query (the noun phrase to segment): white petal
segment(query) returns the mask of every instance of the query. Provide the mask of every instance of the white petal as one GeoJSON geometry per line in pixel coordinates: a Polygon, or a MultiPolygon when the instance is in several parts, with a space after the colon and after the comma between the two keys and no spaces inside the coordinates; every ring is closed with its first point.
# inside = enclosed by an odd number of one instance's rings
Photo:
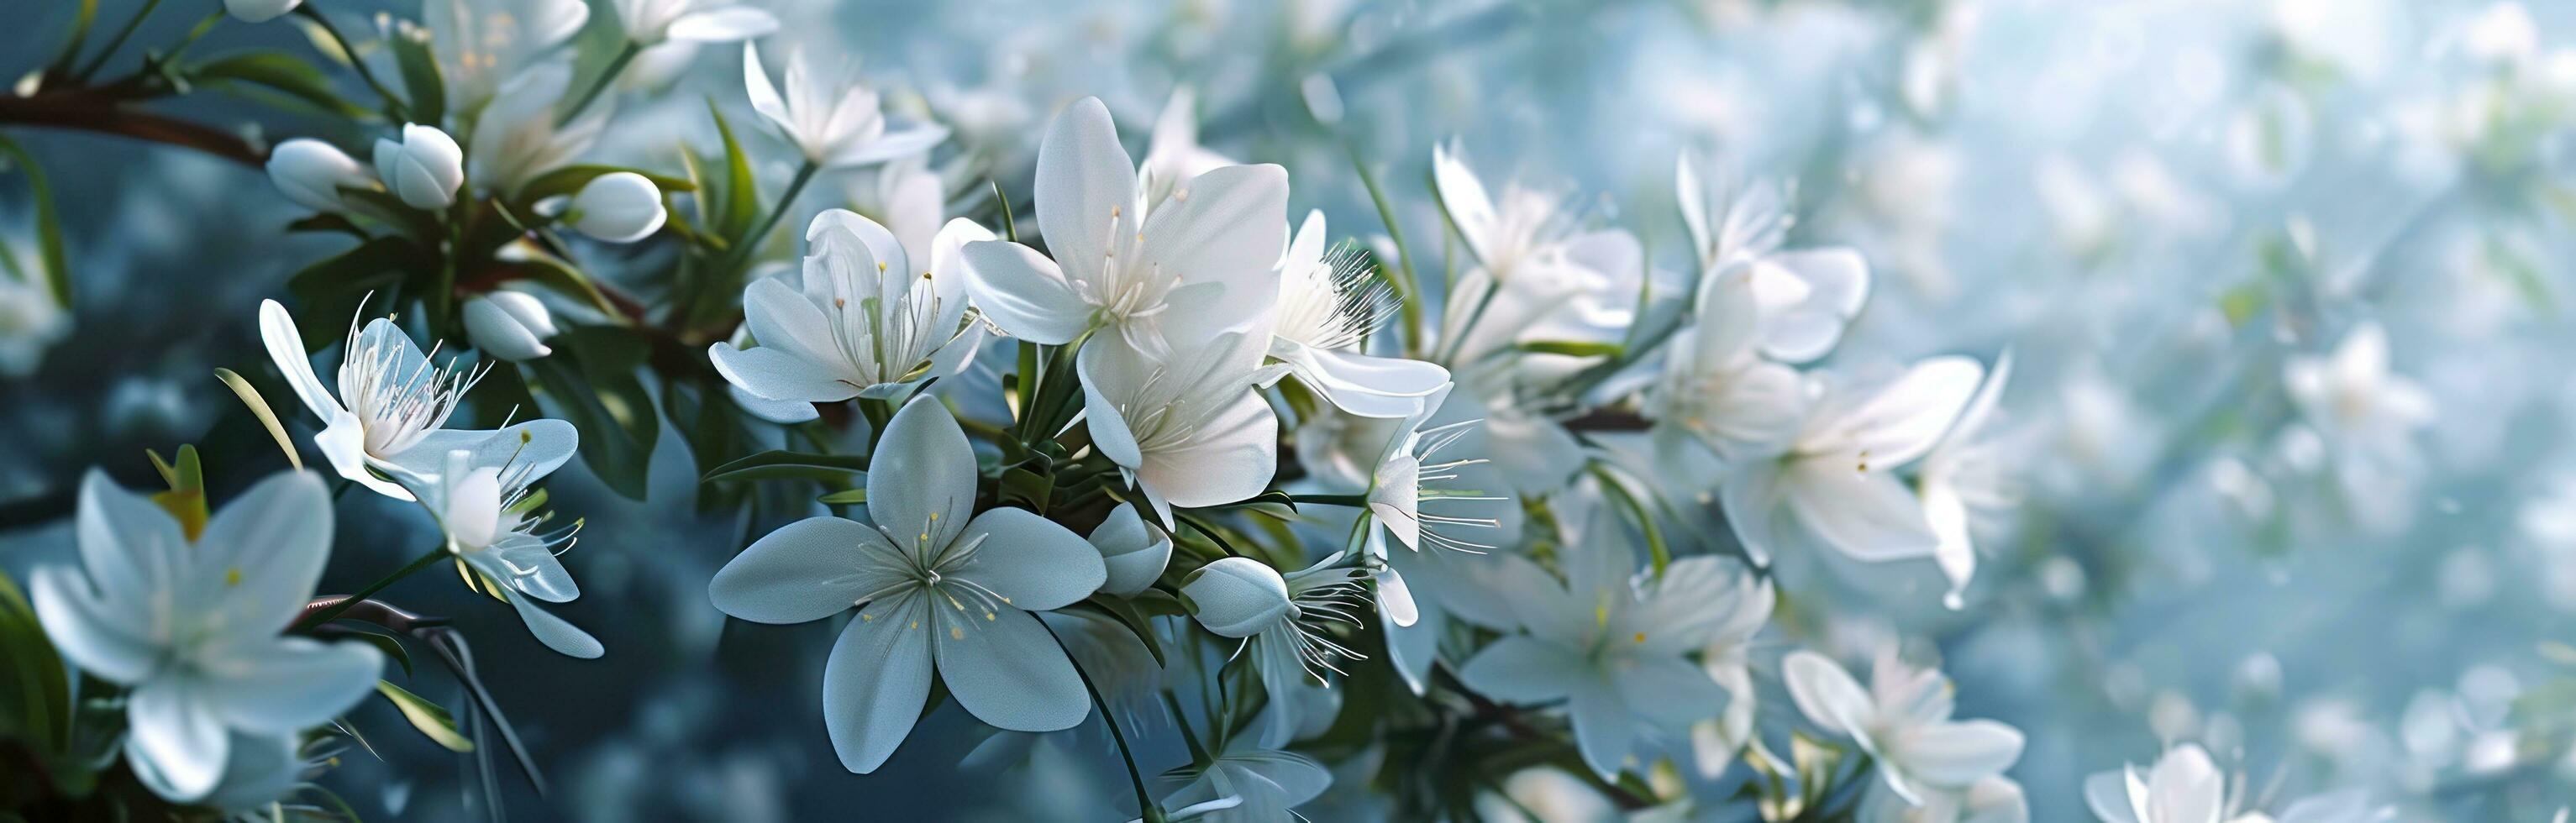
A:
{"type": "Polygon", "coordinates": [[[834,517],[814,517],[792,523],[761,537],[726,564],[712,578],[707,589],[711,601],[722,612],[741,619],[770,624],[800,623],[820,619],[852,607],[860,597],[899,581],[893,567],[895,547],[875,530],[855,521],[834,517]]]}
{"type": "Polygon", "coordinates": [[[961,706],[987,724],[1014,731],[1043,732],[1070,728],[1087,718],[1091,705],[1087,690],[1065,652],[1035,618],[1017,608],[1002,608],[988,616],[934,606],[929,607],[937,614],[936,661],[942,679],[961,706]]]}
{"type": "Polygon", "coordinates": [[[55,648],[82,670],[116,683],[133,684],[151,674],[163,655],[138,609],[117,608],[91,594],[78,572],[55,566],[39,566],[32,571],[29,588],[37,619],[55,648]]]}
{"type": "Polygon", "coordinates": [[[1471,251],[1481,259],[1494,252],[1496,215],[1494,204],[1479,180],[1465,162],[1455,142],[1445,145],[1435,144],[1433,155],[1434,184],[1440,203],[1469,245],[1471,251]]]}
{"type": "Polygon", "coordinates": [[[2083,796],[2088,806],[2103,823],[2139,823],[2132,807],[2124,772],[2118,769],[2090,774],[2083,783],[2083,796]]]}
{"type": "Polygon", "coordinates": [[[535,638],[550,649],[564,655],[580,659],[595,659],[604,655],[604,648],[594,636],[536,605],[533,597],[512,596],[509,600],[525,626],[535,638]]]}
{"type": "Polygon", "coordinates": [[[469,340],[486,355],[506,361],[518,362],[550,356],[551,351],[533,331],[515,320],[510,314],[490,300],[478,297],[465,302],[462,309],[463,318],[469,340]]]}
{"type": "Polygon", "coordinates": [[[1275,474],[1278,442],[1278,421],[1268,402],[1247,386],[1239,397],[1200,428],[1185,444],[1146,453],[1136,472],[1139,482],[1155,489],[1172,505],[1185,508],[1218,505],[1248,499],[1264,491],[1275,474]]]}
{"type": "Polygon", "coordinates": [[[1290,360],[1301,380],[1343,411],[1365,417],[1405,417],[1419,411],[1423,398],[1449,382],[1449,371],[1436,364],[1410,359],[1374,356],[1297,346],[1297,359],[1290,360]]]}
{"type": "Polygon", "coordinates": [[[1949,429],[1980,384],[1984,368],[1965,356],[1930,357],[1915,364],[1905,375],[1839,417],[1835,425],[1848,433],[1848,448],[1860,452],[1872,466],[1892,468],[1922,455],[1949,429]]]}
{"type": "Polygon", "coordinates": [[[1416,695],[1424,694],[1430,682],[1431,667],[1437,661],[1439,640],[1445,634],[1447,621],[1445,613],[1437,608],[1421,610],[1415,623],[1410,626],[1397,626],[1390,621],[1386,622],[1387,650],[1391,664],[1407,686],[1416,695]]]}
{"type": "Polygon", "coordinates": [[[1629,709],[1645,719],[1669,728],[1681,728],[1696,720],[1717,715],[1726,703],[1726,694],[1703,670],[1678,657],[1655,655],[1627,655],[1607,665],[1607,676],[1614,689],[1629,709]]]}
{"type": "MultiPolygon", "coordinates": [[[[1141,251],[1145,261],[1182,274],[1192,282],[1218,282],[1232,287],[1245,277],[1273,272],[1289,238],[1284,218],[1289,185],[1284,167],[1272,164],[1220,167],[1181,184],[1168,201],[1154,209],[1143,228],[1144,240],[1141,251]]],[[[1276,281],[1271,279],[1271,290],[1261,298],[1263,303],[1276,301],[1276,281]]]]}
{"type": "Polygon", "coordinates": [[[1786,657],[1783,664],[1783,677],[1794,702],[1809,720],[1831,731],[1852,736],[1862,735],[1874,720],[1876,713],[1869,695],[1843,668],[1821,654],[1800,649],[1786,657]]]}
{"type": "Polygon", "coordinates": [[[930,150],[949,136],[949,128],[935,124],[921,124],[898,130],[891,130],[870,141],[844,149],[823,161],[827,167],[840,168],[868,165],[917,155],[930,150]]]}
{"type": "Polygon", "coordinates": [[[307,471],[276,474],[248,489],[213,515],[197,543],[198,561],[230,578],[237,570],[240,582],[220,590],[220,608],[228,620],[213,621],[232,631],[260,635],[273,634],[291,623],[314,593],[330,550],[334,516],[330,497],[319,476],[307,471]]]}
{"type": "Polygon", "coordinates": [[[314,444],[337,474],[346,479],[396,500],[413,501],[414,495],[399,484],[378,478],[367,469],[372,461],[365,450],[365,426],[355,414],[342,410],[334,413],[323,430],[313,435],[314,444]]]}
{"type": "Polygon", "coordinates": [[[1583,658],[1567,647],[1530,637],[1514,635],[1503,638],[1482,649],[1459,670],[1460,679],[1469,687],[1496,700],[1515,703],[1536,703],[1564,698],[1576,688],[1590,668],[1583,658]]]}
{"type": "Polygon", "coordinates": [[[913,541],[926,539],[925,550],[943,550],[964,527],[974,504],[978,469],[973,450],[952,414],[938,398],[922,396],[907,403],[886,426],[872,457],[866,486],[871,520],[900,546],[913,548],[913,541]]]}
{"type": "Polygon", "coordinates": [[[1868,293],[1869,276],[1866,260],[1857,252],[1846,247],[1780,252],[1766,261],[1793,272],[1809,291],[1796,308],[1765,318],[1763,349],[1767,355],[1786,362],[1800,363],[1822,356],[1838,342],[1847,323],[1858,313],[1868,293]]]}
{"type": "Polygon", "coordinates": [[[1037,161],[1033,200],[1042,234],[1051,252],[1069,275],[1080,279],[1099,270],[1110,249],[1110,241],[1137,230],[1135,164],[1120,144],[1110,114],[1098,99],[1086,97],[1071,104],[1054,118],[1041,144],[1037,161]]]}
{"type": "MultiPolygon", "coordinates": [[[[1378,576],[1377,599],[1382,614],[1396,626],[1410,627],[1419,621],[1419,610],[1415,599],[1400,573],[1390,569],[1378,576]]],[[[1383,540],[1383,536],[1373,534],[1370,539],[1374,542],[1383,540]]]]}
{"type": "Polygon", "coordinates": [[[927,700],[933,667],[930,637],[933,628],[925,596],[908,595],[895,602],[882,602],[862,611],[862,618],[851,620],[832,648],[825,665],[822,699],[827,731],[837,754],[848,771],[863,774],[874,772],[907,737],[927,700]]]}
{"type": "Polygon", "coordinates": [[[384,656],[377,648],[360,642],[323,643],[307,637],[269,637],[234,645],[222,659],[204,661],[206,679],[198,685],[198,696],[226,726],[262,734],[294,734],[322,724],[357,705],[373,688],[384,667],[384,656]]]}
{"type": "Polygon", "coordinates": [[[124,489],[95,467],[84,475],[80,492],[76,531],[79,555],[90,579],[108,602],[137,603],[174,583],[170,577],[191,548],[176,518],[147,498],[124,489]]]}
{"type": "Polygon", "coordinates": [[[1781,540],[1778,527],[1782,494],[1782,470],[1777,462],[1770,460],[1754,460],[1740,463],[1719,486],[1719,501],[1730,528],[1755,566],[1767,566],[1781,540]]]}
{"type": "Polygon", "coordinates": [[[1783,486],[1788,507],[1817,538],[1855,559],[1876,562],[1931,555],[1938,544],[1917,498],[1892,474],[1883,470],[1864,470],[1827,461],[1831,458],[1810,458],[1788,467],[1783,486]]]}
{"type": "Polygon", "coordinates": [[[1092,309],[1072,289],[1056,262],[1023,245],[1004,241],[967,242],[960,250],[972,300],[989,321],[1013,337],[1040,344],[1059,345],[1069,342],[1091,322],[1092,309]]]}
{"type": "Polygon", "coordinates": [[[743,68],[748,96],[754,110],[793,140],[801,140],[803,136],[798,134],[793,116],[760,63],[755,45],[745,42],[743,68]]]}
{"type": "Polygon", "coordinates": [[[764,400],[785,401],[808,405],[820,402],[836,402],[857,396],[860,390],[783,349],[764,346],[748,349],[738,349],[728,342],[720,341],[710,345],[709,358],[714,367],[733,386],[764,400]]]}
{"type": "Polygon", "coordinates": [[[260,313],[261,335],[264,347],[301,401],[319,417],[328,421],[341,406],[329,392],[313,368],[299,330],[290,314],[274,300],[263,300],[260,313]]]}
{"type": "Polygon", "coordinates": [[[1701,180],[1688,154],[1684,153],[1677,158],[1675,176],[1675,195],[1692,244],[1694,261],[1704,262],[1713,245],[1707,211],[1710,193],[1701,180]]]}
{"type": "Polygon", "coordinates": [[[177,795],[171,799],[183,802],[202,797],[212,790],[224,769],[229,743],[220,720],[197,699],[184,679],[164,678],[141,684],[130,696],[127,707],[131,729],[126,743],[128,758],[136,762],[139,772],[147,769],[177,795]]]}
{"type": "MultiPolygon", "coordinates": [[[[745,289],[744,299],[745,325],[761,348],[776,348],[810,364],[806,367],[824,377],[844,377],[847,359],[834,333],[835,320],[805,294],[778,278],[762,278],[745,289]]],[[[852,262],[869,263],[865,248],[844,248],[846,253],[859,258],[852,262]]]]}
{"type": "Polygon", "coordinates": [[[547,476],[570,460],[578,448],[578,431],[569,423],[560,419],[538,418],[497,430],[445,429],[427,432],[407,450],[377,464],[420,477],[434,476],[445,470],[443,464],[450,451],[470,451],[467,466],[501,469],[511,482],[522,486],[547,476]]]}
{"type": "Polygon", "coordinates": [[[740,385],[729,383],[727,387],[728,395],[743,410],[758,418],[782,425],[798,423],[819,419],[819,415],[812,402],[799,400],[772,400],[747,392],[740,385]]]}
{"type": "Polygon", "coordinates": [[[1569,709],[1580,754],[1585,763],[1605,780],[1614,780],[1632,748],[1636,734],[1632,718],[1621,700],[1607,685],[1596,680],[1586,680],[1576,687],[1569,699],[1569,709]]]}
{"type": "Polygon", "coordinates": [[[777,31],[778,21],[766,12],[748,7],[735,6],[705,10],[684,15],[672,22],[665,32],[670,40],[702,42],[733,42],[767,35],[777,31]]]}
{"type": "Polygon", "coordinates": [[[1896,740],[1888,741],[1886,756],[1900,765],[1910,778],[1944,788],[1962,789],[1984,778],[2000,774],[2017,760],[2025,743],[2022,733],[2010,726],[1988,719],[1908,728],[1896,740]]]}
{"type": "Polygon", "coordinates": [[[2185,744],[2166,753],[2157,763],[2148,781],[2149,797],[2146,814],[2140,816],[2156,823],[2218,823],[2225,808],[2226,777],[2215,765],[2205,750],[2194,744],[2185,744]]]}
{"type": "Polygon", "coordinates": [[[1025,509],[998,507],[975,516],[959,539],[965,541],[983,540],[970,559],[952,573],[1003,596],[1010,607],[1040,611],[1060,608],[1090,596],[1105,582],[1105,566],[1099,551],[1081,537],[1053,521],[1025,509]]]}
{"type": "Polygon", "coordinates": [[[1132,501],[1116,506],[1086,540],[1102,555],[1106,569],[1105,580],[1100,591],[1123,596],[1139,593],[1153,584],[1166,568],[1173,548],[1170,538],[1145,522],[1132,501]]]}

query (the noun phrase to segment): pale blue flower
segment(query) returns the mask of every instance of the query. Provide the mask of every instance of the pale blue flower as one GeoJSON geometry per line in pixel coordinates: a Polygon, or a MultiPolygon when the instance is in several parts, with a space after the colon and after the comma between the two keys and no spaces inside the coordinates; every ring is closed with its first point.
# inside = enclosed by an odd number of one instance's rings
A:
{"type": "Polygon", "coordinates": [[[1866,690],[1834,661],[1810,650],[1793,652],[1783,662],[1783,678],[1800,712],[1823,729],[1848,738],[1874,759],[1875,767],[1887,787],[1909,803],[1920,805],[1937,792],[1964,792],[2014,765],[2025,744],[2021,731],[1994,720],[1952,720],[1953,686],[1939,670],[1913,668],[1895,655],[1892,648],[1881,653],[1873,667],[1870,687],[1866,690]]]}
{"type": "Polygon", "coordinates": [[[934,666],[958,703],[985,723],[1008,730],[1038,732],[1071,728],[1089,715],[1090,699],[1065,651],[1030,612],[1057,609],[1092,595],[1106,579],[1101,553],[1078,535],[1025,509],[996,508],[971,516],[979,473],[971,446],[950,412],[936,398],[915,397],[889,422],[871,462],[866,488],[871,525],[835,517],[808,518],[763,536],[719,571],[708,587],[716,607],[740,619],[777,624],[810,622],[859,606],[826,661],[823,688],[826,728],[846,769],[872,773],[909,734],[927,699],[934,666]]]}
{"type": "Polygon", "coordinates": [[[474,452],[459,450],[449,452],[438,476],[419,484],[421,503],[430,510],[445,533],[446,549],[481,579],[468,585],[483,588],[512,605],[531,633],[552,650],[577,658],[598,658],[605,652],[602,644],[591,635],[536,605],[535,600],[561,604],[579,597],[579,589],[557,556],[572,545],[581,523],[547,530],[551,515],[537,511],[543,497],[531,497],[528,484],[536,478],[527,466],[506,460],[500,465],[477,465],[474,452]]]}
{"type": "Polygon", "coordinates": [[[1231,747],[1204,768],[1183,767],[1171,774],[1191,781],[1161,801],[1170,821],[1194,820],[1212,823],[1247,823],[1295,819],[1293,808],[1316,798],[1332,785],[1332,773],[1322,765],[1304,755],[1262,748],[1239,736],[1231,747]]]}

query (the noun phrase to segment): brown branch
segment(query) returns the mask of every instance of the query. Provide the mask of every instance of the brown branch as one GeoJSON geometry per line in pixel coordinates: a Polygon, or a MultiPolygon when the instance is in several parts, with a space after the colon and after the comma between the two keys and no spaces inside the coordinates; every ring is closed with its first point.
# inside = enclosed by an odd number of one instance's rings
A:
{"type": "Polygon", "coordinates": [[[1607,432],[1642,431],[1649,428],[1651,423],[1633,411],[1618,409],[1597,409],[1563,422],[1566,429],[1576,432],[1607,432]]]}
{"type": "Polygon", "coordinates": [[[24,97],[0,95],[0,124],[14,124],[95,132],[192,149],[254,168],[265,164],[266,150],[237,135],[215,127],[134,108],[113,94],[83,88],[24,97]]]}

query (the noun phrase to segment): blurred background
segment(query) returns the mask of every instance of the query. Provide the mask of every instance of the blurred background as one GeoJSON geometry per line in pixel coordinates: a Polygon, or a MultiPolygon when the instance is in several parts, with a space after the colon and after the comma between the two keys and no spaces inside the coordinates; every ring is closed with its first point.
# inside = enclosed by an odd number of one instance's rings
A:
{"type": "MultiPolygon", "coordinates": [[[[958,191],[991,176],[1022,186],[1042,123],[1066,101],[1101,96],[1135,151],[1178,87],[1194,89],[1202,144],[1234,158],[1287,165],[1294,213],[1320,207],[1341,235],[1381,233],[1351,156],[1378,169],[1410,236],[1439,236],[1426,175],[1432,143],[1458,137],[1491,186],[1505,175],[1573,202],[1585,222],[1638,232],[1662,269],[1690,269],[1671,176],[1686,150],[1741,173],[1796,181],[1799,243],[1856,245],[1873,263],[1876,291],[1832,365],[2013,352],[1993,456],[2011,505],[1976,526],[1986,564],[1954,610],[1929,562],[1880,568],[1786,563],[1781,638],[1858,658],[1890,639],[1947,667],[1963,716],[1999,718],[2030,735],[2018,768],[2036,820],[2083,820],[2083,776],[2153,759],[2166,741],[2200,741],[2258,797],[2364,786],[2414,820],[2545,820],[2576,795],[2576,390],[2570,383],[2571,126],[2576,126],[2576,5],[2534,0],[1994,0],[1859,2],[1729,0],[908,3],[750,0],[786,21],[763,52],[801,51],[862,73],[898,108],[950,123],[971,166],[945,168],[958,191]],[[2429,415],[2388,413],[2410,383],[2431,399],[2429,415]],[[2369,369],[2370,338],[2385,338],[2385,370],[2369,369]]],[[[555,509],[589,522],[570,563],[586,595],[558,611],[607,643],[599,662],[558,657],[462,588],[423,578],[390,591],[407,608],[456,616],[554,785],[543,799],[504,773],[509,811],[527,819],[1112,819],[1127,787],[1098,723],[1056,737],[1013,768],[958,765],[980,738],[955,706],[942,707],[875,776],[847,775],[829,753],[813,694],[830,626],[732,626],[706,602],[705,583],[755,525],[689,506],[701,467],[675,445],[654,451],[650,506],[614,495],[572,464],[551,483],[555,509]]],[[[0,569],[67,557],[71,484],[94,465],[137,487],[153,477],[141,451],[200,443],[220,498],[279,465],[272,447],[209,370],[264,368],[252,315],[288,274],[338,246],[281,229],[299,214],[254,167],[114,138],[2,126],[52,172],[80,301],[70,317],[0,266],[0,569]]],[[[749,123],[735,46],[650,51],[598,155],[621,164],[676,170],[675,142],[714,144],[708,102],[749,123]]],[[[479,766],[411,735],[387,705],[358,714],[384,760],[353,752],[326,781],[369,817],[451,819],[479,809],[468,778],[479,766]]],[[[344,498],[327,590],[354,588],[436,539],[424,517],[387,500],[344,498]]],[[[15,76],[48,58],[75,4],[33,0],[0,35],[0,71],[15,76]]],[[[303,133],[293,117],[200,94],[163,110],[273,140],[303,133]]],[[[882,198],[870,172],[823,178],[797,213],[882,198]]],[[[295,27],[224,25],[199,48],[304,47],[295,27]]],[[[0,185],[0,238],[33,255],[28,191],[0,185]]],[[[418,15],[416,3],[310,0],[341,20],[418,15]]],[[[1372,806],[1341,786],[1309,812],[1318,820],[1367,817],[1372,806]]],[[[194,14],[161,15],[135,42],[176,40],[194,14]]],[[[784,148],[757,144],[771,190],[793,171],[784,148]]],[[[108,0],[100,17],[119,20],[137,3],[108,0]]]]}

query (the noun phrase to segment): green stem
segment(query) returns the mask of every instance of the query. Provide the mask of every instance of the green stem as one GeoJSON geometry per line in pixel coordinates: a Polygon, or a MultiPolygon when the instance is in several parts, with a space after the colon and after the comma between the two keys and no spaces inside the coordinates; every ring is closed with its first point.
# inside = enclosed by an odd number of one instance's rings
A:
{"type": "Polygon", "coordinates": [[[754,228],[740,240],[719,271],[731,272],[744,265],[765,236],[772,231],[798,196],[820,169],[819,163],[807,159],[798,169],[788,187],[775,205],[754,228]]]}
{"type": "Polygon", "coordinates": [[[400,569],[383,577],[345,598],[335,605],[308,614],[290,627],[289,631],[300,631],[325,624],[394,583],[433,564],[449,554],[443,542],[400,569]]]}
{"type": "Polygon", "coordinates": [[[1290,496],[1295,502],[1354,507],[1364,507],[1369,503],[1365,494],[1299,494],[1290,496]]]}
{"type": "Polygon", "coordinates": [[[588,107],[615,80],[642,49],[641,45],[629,40],[572,107],[561,114],[556,122],[558,126],[569,123],[588,107]]]}
{"type": "MultiPolygon", "coordinates": [[[[1128,743],[1112,711],[1086,671],[1078,663],[1074,668],[1110,731],[1128,771],[1140,810],[1140,817],[1148,823],[1162,823],[1166,819],[1163,811],[1152,799],[1145,785],[1128,743]]],[[[1062,646],[1061,639],[1040,620],[1040,625],[1062,646]]]]}
{"type": "Polygon", "coordinates": [[[329,22],[316,5],[308,3],[297,8],[296,12],[313,21],[332,41],[360,77],[382,101],[386,118],[395,123],[408,122],[408,103],[396,95],[376,77],[369,65],[356,51],[338,29],[329,22]]]}
{"type": "Polygon", "coordinates": [[[1369,171],[1355,142],[1345,141],[1345,147],[1397,251],[1402,279],[1398,285],[1399,311],[1405,332],[1403,350],[1408,357],[1418,357],[1425,342],[1420,304],[1422,295],[1413,254],[1404,239],[1400,224],[1375,175],[1369,171]]]}
{"type": "Polygon", "coordinates": [[[96,73],[132,35],[146,17],[157,8],[162,0],[147,0],[144,4],[88,63],[73,73],[74,81],[85,81],[96,73]]]}
{"type": "Polygon", "coordinates": [[[1167,689],[1161,692],[1161,697],[1183,734],[1184,740],[1192,756],[1194,765],[1205,767],[1213,762],[1213,758],[1200,742],[1194,729],[1187,719],[1186,713],[1173,692],[1167,689]]]}

